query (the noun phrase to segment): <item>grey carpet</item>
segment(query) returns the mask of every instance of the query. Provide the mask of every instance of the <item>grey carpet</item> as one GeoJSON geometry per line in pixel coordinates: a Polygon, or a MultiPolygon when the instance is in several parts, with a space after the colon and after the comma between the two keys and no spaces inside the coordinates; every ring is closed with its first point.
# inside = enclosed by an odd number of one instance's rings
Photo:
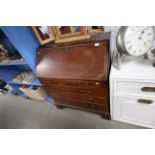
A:
{"type": "Polygon", "coordinates": [[[133,129],[144,128],[142,127],[136,126],[129,124],[116,121],[102,119],[99,115],[88,112],[77,110],[66,108],[62,110],[56,108],[54,104],[49,102],[45,102],[27,99],[23,99],[22,97],[12,96],[0,96],[0,128],[7,129],[50,129],[83,129],[133,129]]]}

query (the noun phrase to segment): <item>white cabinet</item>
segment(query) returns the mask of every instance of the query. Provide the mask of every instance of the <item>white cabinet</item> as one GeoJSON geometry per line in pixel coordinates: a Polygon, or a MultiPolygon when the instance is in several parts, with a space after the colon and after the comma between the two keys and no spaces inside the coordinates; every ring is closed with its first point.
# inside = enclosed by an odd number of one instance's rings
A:
{"type": "Polygon", "coordinates": [[[136,59],[131,61],[127,63],[122,63],[121,68],[120,70],[114,69],[116,68],[112,65],[110,76],[110,107],[111,115],[112,119],[129,123],[133,124],[147,127],[151,128],[155,128],[155,68],[152,67],[152,63],[151,60],[145,60],[144,62],[143,58],[139,58],[138,60],[136,59]],[[142,62],[143,59],[143,64],[138,62],[142,62]]]}
{"type": "Polygon", "coordinates": [[[130,123],[137,124],[135,125],[140,125],[152,128],[155,127],[155,99],[144,99],[137,97],[139,98],[131,98],[123,97],[125,98],[117,97],[114,100],[115,106],[114,104],[115,110],[114,117],[115,119],[130,123]],[[143,103],[138,102],[139,100],[152,102],[151,104],[147,104],[142,102],[143,103]]]}

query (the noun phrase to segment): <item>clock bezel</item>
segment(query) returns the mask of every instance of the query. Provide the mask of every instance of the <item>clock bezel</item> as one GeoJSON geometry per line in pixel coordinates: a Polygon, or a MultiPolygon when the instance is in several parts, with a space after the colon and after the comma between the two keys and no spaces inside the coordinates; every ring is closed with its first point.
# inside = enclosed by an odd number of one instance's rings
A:
{"type": "MultiPolygon", "coordinates": [[[[126,48],[125,43],[125,37],[124,39],[127,29],[130,27],[128,26],[123,26],[119,29],[116,40],[116,44],[117,48],[120,53],[134,57],[138,57],[140,55],[137,56],[131,55],[126,48]]],[[[151,50],[151,45],[149,49],[148,51],[151,50]]],[[[141,55],[140,56],[144,55],[148,52],[145,53],[141,55]]],[[[153,27],[152,25],[152,29],[155,29],[153,27]]]]}

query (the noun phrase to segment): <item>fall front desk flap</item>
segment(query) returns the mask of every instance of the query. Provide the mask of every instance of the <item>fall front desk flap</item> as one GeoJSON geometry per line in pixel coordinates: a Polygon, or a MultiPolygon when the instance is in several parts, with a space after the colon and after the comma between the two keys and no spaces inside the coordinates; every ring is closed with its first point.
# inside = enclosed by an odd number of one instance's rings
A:
{"type": "Polygon", "coordinates": [[[108,78],[109,62],[109,42],[108,40],[104,40],[102,41],[98,41],[78,44],[55,47],[41,48],[38,50],[37,61],[36,73],[38,77],[43,78],[64,78],[69,79],[98,80],[105,80],[105,82],[108,78]]]}

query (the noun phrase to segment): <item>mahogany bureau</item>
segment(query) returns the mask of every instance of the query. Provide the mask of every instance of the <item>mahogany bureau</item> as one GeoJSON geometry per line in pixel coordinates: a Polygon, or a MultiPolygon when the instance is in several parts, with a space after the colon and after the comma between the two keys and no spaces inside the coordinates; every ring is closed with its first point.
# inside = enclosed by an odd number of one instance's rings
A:
{"type": "Polygon", "coordinates": [[[63,45],[55,47],[45,47],[38,49],[36,73],[42,83],[44,88],[50,96],[54,98],[56,106],[60,108],[65,107],[77,108],[82,110],[86,110],[100,114],[103,118],[110,119],[109,94],[109,71],[110,65],[109,50],[109,39],[104,40],[100,38],[101,39],[96,39],[89,41],[81,43],[69,45],[63,45]]]}

